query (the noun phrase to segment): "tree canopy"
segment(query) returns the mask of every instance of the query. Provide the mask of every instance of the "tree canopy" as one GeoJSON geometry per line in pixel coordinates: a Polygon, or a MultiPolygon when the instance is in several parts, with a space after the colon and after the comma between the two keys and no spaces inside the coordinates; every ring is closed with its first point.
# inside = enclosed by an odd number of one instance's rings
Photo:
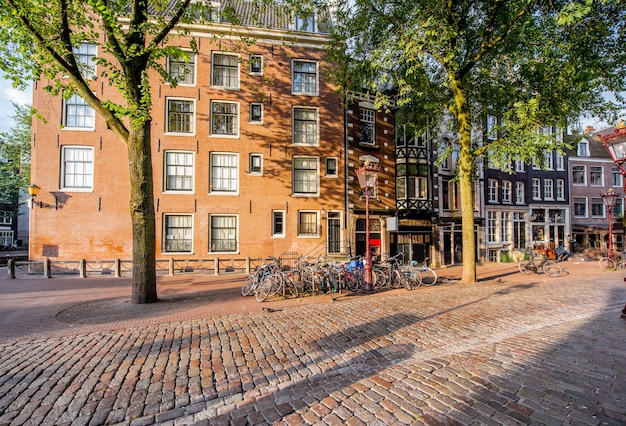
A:
{"type": "Polygon", "coordinates": [[[11,211],[15,217],[17,216],[19,205],[19,197],[20,189],[28,186],[30,179],[30,141],[31,119],[31,110],[29,105],[20,105],[13,103],[15,111],[13,118],[15,123],[8,132],[4,132],[0,133],[0,204],[4,211],[11,211]]]}

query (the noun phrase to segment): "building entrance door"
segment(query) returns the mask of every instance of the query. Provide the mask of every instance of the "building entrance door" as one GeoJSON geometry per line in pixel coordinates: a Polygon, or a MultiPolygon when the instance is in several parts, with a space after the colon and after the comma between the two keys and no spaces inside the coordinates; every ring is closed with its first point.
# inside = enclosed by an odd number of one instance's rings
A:
{"type": "Polygon", "coordinates": [[[341,225],[339,215],[339,213],[335,212],[328,213],[327,226],[327,243],[328,245],[327,250],[329,254],[336,254],[341,252],[341,225]]]}

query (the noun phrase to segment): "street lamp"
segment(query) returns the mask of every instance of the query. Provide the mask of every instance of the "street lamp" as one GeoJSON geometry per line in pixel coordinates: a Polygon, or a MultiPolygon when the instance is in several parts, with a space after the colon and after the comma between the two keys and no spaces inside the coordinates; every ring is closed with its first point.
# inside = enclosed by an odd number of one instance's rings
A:
{"type": "Polygon", "coordinates": [[[607,211],[608,225],[608,256],[613,260],[613,246],[612,248],[613,235],[612,231],[613,227],[613,215],[616,201],[620,194],[614,192],[612,188],[609,188],[607,192],[601,195],[602,199],[607,211]]]}
{"type": "Polygon", "coordinates": [[[364,191],[366,203],[366,247],[364,271],[365,272],[364,283],[364,290],[368,292],[373,291],[372,278],[372,266],[370,236],[369,211],[369,206],[370,190],[376,187],[379,169],[377,164],[372,164],[368,161],[366,161],[363,166],[355,170],[361,189],[364,191]]]}
{"type": "MultiPolygon", "coordinates": [[[[593,139],[602,143],[608,152],[616,167],[618,168],[623,179],[624,189],[624,193],[626,196],[626,168],[623,166],[626,161],[626,125],[620,118],[613,131],[601,134],[599,133],[591,136],[593,139]]],[[[622,310],[621,317],[626,319],[626,304],[622,310]]]]}
{"type": "Polygon", "coordinates": [[[55,194],[51,193],[54,197],[55,203],[54,205],[42,202],[43,201],[34,201],[39,193],[41,188],[37,186],[37,185],[33,183],[27,187],[28,192],[30,197],[30,201],[29,206],[31,209],[37,206],[40,208],[53,208],[58,211],[58,207],[59,209],[57,196],[55,194]]]}

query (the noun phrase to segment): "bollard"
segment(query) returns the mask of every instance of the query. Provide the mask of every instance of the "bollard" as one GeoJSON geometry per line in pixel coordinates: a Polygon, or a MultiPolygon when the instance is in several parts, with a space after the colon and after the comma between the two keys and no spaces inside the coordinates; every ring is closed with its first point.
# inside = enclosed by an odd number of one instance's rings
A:
{"type": "Polygon", "coordinates": [[[174,259],[170,257],[169,260],[168,264],[169,276],[174,276],[174,259]]]}
{"type": "Polygon", "coordinates": [[[82,278],[86,278],[86,261],[83,259],[82,258],[79,262],[79,277],[82,278]]]}
{"type": "Polygon", "coordinates": [[[51,278],[51,263],[49,258],[46,258],[44,261],[44,278],[51,278]]]}
{"type": "Polygon", "coordinates": [[[246,274],[249,275],[250,273],[250,266],[251,262],[250,257],[247,257],[246,260],[246,274]]]}
{"type": "Polygon", "coordinates": [[[214,261],[214,275],[218,276],[219,274],[219,259],[217,256],[214,261]]]}
{"type": "Polygon", "coordinates": [[[121,263],[120,259],[115,259],[114,264],[114,276],[119,278],[120,276],[121,278],[121,263]]]}
{"type": "Polygon", "coordinates": [[[11,279],[15,279],[15,260],[13,259],[9,259],[7,263],[8,278],[11,279]]]}

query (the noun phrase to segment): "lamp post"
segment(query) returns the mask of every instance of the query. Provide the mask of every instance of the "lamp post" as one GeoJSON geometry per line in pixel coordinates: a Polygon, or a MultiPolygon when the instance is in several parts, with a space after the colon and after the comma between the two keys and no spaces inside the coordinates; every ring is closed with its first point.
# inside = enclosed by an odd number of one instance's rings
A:
{"type": "Polygon", "coordinates": [[[372,264],[371,253],[370,234],[369,211],[370,190],[376,187],[379,169],[377,164],[371,164],[367,160],[363,166],[355,170],[361,189],[365,192],[366,222],[366,247],[364,271],[365,275],[364,280],[364,290],[368,292],[373,292],[372,277],[372,264]]]}
{"type": "MultiPolygon", "coordinates": [[[[624,189],[624,193],[626,196],[626,169],[624,165],[626,162],[626,124],[624,124],[623,120],[619,120],[613,131],[604,133],[599,132],[590,137],[593,139],[602,143],[606,149],[615,165],[618,169],[623,179],[624,189]]],[[[621,314],[622,318],[626,319],[626,304],[621,314]]]]}
{"type": "Polygon", "coordinates": [[[610,187],[605,194],[601,194],[602,199],[607,211],[608,225],[608,242],[607,247],[608,251],[608,255],[612,260],[614,256],[613,249],[613,231],[612,233],[613,225],[613,215],[616,201],[620,194],[616,193],[610,187]]]}

